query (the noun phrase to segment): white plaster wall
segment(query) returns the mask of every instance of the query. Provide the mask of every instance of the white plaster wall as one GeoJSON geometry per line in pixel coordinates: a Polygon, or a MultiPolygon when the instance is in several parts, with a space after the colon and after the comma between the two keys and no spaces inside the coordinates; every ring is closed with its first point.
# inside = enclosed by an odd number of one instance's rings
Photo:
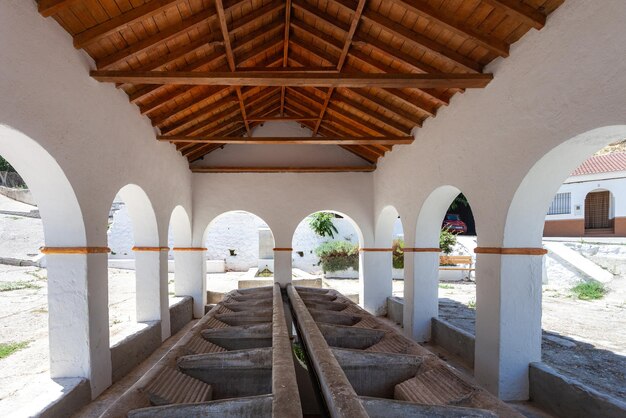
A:
{"type": "Polygon", "coordinates": [[[203,236],[208,225],[214,218],[223,213],[234,210],[244,210],[258,216],[264,220],[272,231],[276,247],[291,247],[293,235],[299,223],[309,215],[315,212],[333,210],[349,217],[356,223],[363,237],[365,245],[369,245],[373,238],[373,219],[372,173],[324,173],[318,174],[302,173],[254,174],[204,174],[198,173],[193,175],[194,207],[194,245],[199,245],[204,242],[203,236]]]}
{"type": "Polygon", "coordinates": [[[571,177],[559,188],[558,193],[571,193],[570,204],[570,214],[547,215],[545,220],[584,219],[585,199],[587,194],[598,189],[611,191],[610,218],[626,216],[626,176],[622,173],[605,173],[601,176],[589,176],[571,177]],[[580,210],[575,210],[578,205],[580,210]]]}
{"type": "Polygon", "coordinates": [[[258,267],[259,251],[259,228],[267,227],[264,221],[257,216],[247,212],[237,211],[223,214],[213,221],[210,225],[207,231],[205,243],[207,258],[210,260],[224,260],[226,271],[246,271],[252,268],[258,267]],[[230,256],[230,249],[235,250],[236,256],[230,256]]]}
{"type": "MultiPolygon", "coordinates": [[[[493,73],[495,78],[486,89],[470,90],[453,98],[449,107],[440,110],[437,117],[426,121],[423,128],[417,130],[414,144],[390,153],[380,161],[374,176],[377,214],[388,204],[397,207],[405,225],[405,234],[413,223],[421,203],[437,186],[449,184],[457,187],[466,195],[472,206],[482,246],[497,246],[502,243],[505,220],[512,197],[525,175],[538,160],[551,149],[577,135],[597,127],[622,123],[626,120],[620,109],[624,106],[623,92],[626,85],[626,61],[620,59],[626,52],[626,44],[621,41],[626,35],[623,20],[626,16],[626,9],[620,0],[606,1],[601,9],[584,0],[569,0],[549,17],[546,27],[540,31],[533,30],[512,46],[510,58],[495,60],[485,71],[493,73]]],[[[562,183],[580,162],[570,161],[573,166],[554,167],[553,173],[558,184],[562,183]]]]}
{"type": "MultiPolygon", "coordinates": [[[[210,153],[201,160],[194,162],[193,166],[215,166],[219,167],[236,166],[250,167],[255,166],[290,166],[313,167],[344,166],[367,166],[368,162],[344,149],[335,145],[287,145],[283,144],[267,145],[235,145],[231,144],[210,153]]],[[[311,137],[311,131],[294,122],[271,121],[254,128],[252,137],[311,137]]]]}
{"type": "Polygon", "coordinates": [[[0,122],[20,131],[36,141],[56,159],[73,188],[85,219],[87,239],[90,246],[106,246],[106,221],[111,203],[119,189],[130,183],[138,184],[147,193],[156,212],[161,238],[166,236],[169,217],[174,207],[180,203],[191,214],[190,174],[186,161],[172,145],[156,142],[154,129],[147,118],[141,116],[137,107],[129,103],[127,95],[110,84],[99,83],[89,77],[88,71],[94,67],[92,60],[84,52],[73,49],[71,37],[52,19],[45,19],[38,14],[36,3],[30,1],[8,0],[0,3],[0,51],[4,57],[0,74],[0,122]],[[28,36],[24,36],[24,28],[29,28],[28,36]]]}

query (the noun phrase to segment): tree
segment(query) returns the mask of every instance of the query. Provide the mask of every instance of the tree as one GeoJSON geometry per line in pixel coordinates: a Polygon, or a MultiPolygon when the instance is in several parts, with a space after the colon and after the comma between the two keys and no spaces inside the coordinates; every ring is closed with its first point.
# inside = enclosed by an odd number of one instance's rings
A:
{"type": "Polygon", "coordinates": [[[469,204],[466,197],[461,193],[457,195],[453,202],[452,202],[450,206],[450,210],[455,210],[461,206],[465,207],[469,206],[469,204]]]}
{"type": "Polygon", "coordinates": [[[333,223],[334,215],[335,214],[327,212],[318,212],[310,216],[309,223],[310,228],[319,236],[322,237],[330,236],[328,237],[334,238],[334,234],[339,232],[333,223]]]}
{"type": "Polygon", "coordinates": [[[0,158],[0,171],[16,172],[16,171],[1,155],[0,158]]]}

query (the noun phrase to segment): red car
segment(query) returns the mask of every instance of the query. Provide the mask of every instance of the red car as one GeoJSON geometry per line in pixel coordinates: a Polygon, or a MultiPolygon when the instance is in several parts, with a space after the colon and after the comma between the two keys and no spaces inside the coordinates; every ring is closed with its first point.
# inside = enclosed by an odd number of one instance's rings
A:
{"type": "Polygon", "coordinates": [[[442,224],[442,228],[447,228],[451,232],[460,234],[463,233],[467,233],[467,225],[460,219],[460,215],[456,214],[446,214],[442,224]]]}

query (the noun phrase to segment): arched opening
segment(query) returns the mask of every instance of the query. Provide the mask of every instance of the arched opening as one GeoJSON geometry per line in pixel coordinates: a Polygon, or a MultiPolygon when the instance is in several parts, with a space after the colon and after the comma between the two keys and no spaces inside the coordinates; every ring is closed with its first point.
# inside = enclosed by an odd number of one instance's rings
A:
{"type": "Polygon", "coordinates": [[[363,245],[363,237],[360,229],[353,219],[343,213],[332,210],[324,210],[310,214],[299,223],[294,232],[292,239],[292,275],[294,283],[300,282],[304,285],[315,287],[331,288],[337,290],[358,303],[362,301],[362,262],[358,251],[363,245]]]}
{"type": "Polygon", "coordinates": [[[625,179],[619,166],[608,174],[605,169],[612,160],[618,165],[623,158],[619,146],[604,149],[607,145],[622,141],[626,138],[626,126],[618,125],[591,130],[565,141],[548,152],[533,165],[518,187],[508,210],[503,239],[503,247],[524,248],[546,248],[546,256],[514,256],[503,258],[500,274],[503,294],[523,295],[523,299],[517,298],[515,305],[500,302],[505,308],[500,317],[515,316],[517,325],[507,345],[517,344],[525,348],[523,359],[511,360],[520,370],[523,378],[529,362],[542,360],[561,372],[603,392],[624,397],[624,391],[614,389],[623,386],[619,371],[626,360],[623,355],[617,353],[625,340],[614,330],[622,328],[626,309],[614,301],[624,299],[626,293],[620,283],[623,274],[618,266],[623,264],[624,256],[617,245],[611,245],[612,238],[601,238],[619,225],[619,206],[622,196],[608,192],[625,179]],[[568,355],[575,346],[576,358],[568,355]],[[588,364],[596,364],[595,370],[589,370],[588,364]],[[599,232],[595,238],[592,232],[599,232]]]}
{"type": "Polygon", "coordinates": [[[203,242],[206,248],[206,260],[208,303],[214,303],[220,300],[224,293],[237,288],[254,287],[273,283],[274,277],[274,235],[266,222],[255,214],[249,212],[236,210],[223,213],[212,220],[205,230],[203,242]]]}
{"type": "Polygon", "coordinates": [[[76,277],[71,290],[76,299],[67,296],[67,280],[66,270],[76,259],[59,260],[59,256],[42,256],[39,250],[44,246],[50,249],[61,247],[85,247],[86,239],[83,218],[74,190],[56,160],[39,144],[24,134],[8,126],[0,125],[0,262],[0,397],[7,408],[18,400],[23,389],[32,385],[34,380],[46,375],[53,378],[76,376],[86,377],[90,360],[88,356],[89,347],[86,332],[86,303],[88,295],[85,277],[76,277]]]}
{"type": "Polygon", "coordinates": [[[405,329],[410,330],[414,338],[423,341],[431,340],[431,319],[441,317],[473,332],[474,328],[473,311],[476,307],[475,270],[475,261],[474,250],[477,244],[477,237],[466,233],[471,232],[464,221],[458,215],[458,209],[463,206],[471,215],[471,208],[469,202],[457,187],[446,185],[436,189],[427,197],[419,211],[416,226],[413,279],[405,282],[405,298],[404,321],[405,329]]]}
{"type": "Polygon", "coordinates": [[[110,345],[114,346],[126,337],[143,329],[151,322],[161,319],[160,310],[160,294],[158,254],[160,250],[156,217],[151,203],[146,193],[138,185],[130,184],[120,189],[113,201],[109,217],[108,235],[108,245],[111,251],[109,255],[109,315],[110,345]]]}

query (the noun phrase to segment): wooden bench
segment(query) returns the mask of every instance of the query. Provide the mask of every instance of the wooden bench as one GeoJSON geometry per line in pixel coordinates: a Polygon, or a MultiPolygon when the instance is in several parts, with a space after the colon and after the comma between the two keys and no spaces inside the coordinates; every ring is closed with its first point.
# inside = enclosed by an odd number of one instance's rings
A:
{"type": "Polygon", "coordinates": [[[453,270],[474,271],[475,269],[473,266],[473,260],[472,256],[455,256],[445,255],[440,257],[440,270],[453,270]],[[461,267],[466,266],[468,267],[461,267]]]}

